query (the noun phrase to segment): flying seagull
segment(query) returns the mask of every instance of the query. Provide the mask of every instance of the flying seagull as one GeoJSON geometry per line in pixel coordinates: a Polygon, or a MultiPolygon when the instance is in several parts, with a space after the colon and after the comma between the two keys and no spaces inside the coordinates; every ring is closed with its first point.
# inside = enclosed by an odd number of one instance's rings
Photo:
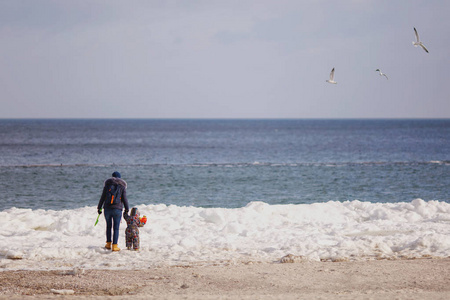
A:
{"type": "Polygon", "coordinates": [[[428,53],[429,53],[429,52],[422,42],[420,41],[418,32],[417,31],[415,27],[414,29],[416,38],[416,42],[413,41],[412,43],[415,47],[420,46],[428,53]]]}
{"type": "Polygon", "coordinates": [[[388,76],[386,74],[382,73],[380,69],[376,69],[375,71],[378,71],[380,75],[381,76],[385,76],[387,80],[388,78],[388,76]]]}
{"type": "Polygon", "coordinates": [[[335,82],[334,79],[334,74],[335,70],[334,67],[331,71],[329,80],[326,80],[326,82],[334,84],[337,84],[336,80],[335,82]]]}

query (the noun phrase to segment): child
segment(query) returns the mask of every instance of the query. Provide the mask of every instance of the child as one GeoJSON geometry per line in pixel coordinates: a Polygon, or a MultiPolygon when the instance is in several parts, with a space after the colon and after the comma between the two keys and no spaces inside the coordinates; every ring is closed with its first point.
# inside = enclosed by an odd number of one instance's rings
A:
{"type": "Polygon", "coordinates": [[[125,211],[123,216],[127,223],[127,227],[125,232],[126,236],[126,246],[128,250],[131,250],[131,247],[138,252],[140,244],[139,235],[139,231],[138,227],[143,227],[147,221],[146,217],[140,218],[138,209],[136,207],[132,208],[129,216],[125,211]]]}

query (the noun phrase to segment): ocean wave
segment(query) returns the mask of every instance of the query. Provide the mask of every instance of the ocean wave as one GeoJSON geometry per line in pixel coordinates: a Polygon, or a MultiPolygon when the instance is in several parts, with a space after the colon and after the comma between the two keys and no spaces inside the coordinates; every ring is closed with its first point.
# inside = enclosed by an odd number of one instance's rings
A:
{"type": "Polygon", "coordinates": [[[352,162],[290,162],[286,163],[270,162],[245,162],[223,163],[186,163],[182,164],[172,163],[122,163],[102,164],[80,163],[69,164],[55,163],[31,164],[0,164],[0,168],[43,168],[86,167],[149,167],[172,166],[197,167],[234,167],[257,166],[284,167],[318,166],[336,167],[347,166],[396,165],[430,165],[434,164],[445,165],[450,165],[450,161],[444,161],[374,161],[352,162]]]}

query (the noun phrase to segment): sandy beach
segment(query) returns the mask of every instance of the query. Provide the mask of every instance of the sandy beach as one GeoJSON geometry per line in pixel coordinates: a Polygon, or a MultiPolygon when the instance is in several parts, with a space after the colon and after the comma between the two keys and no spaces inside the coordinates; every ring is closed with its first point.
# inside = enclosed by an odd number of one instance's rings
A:
{"type": "Polygon", "coordinates": [[[102,299],[117,299],[132,295],[136,299],[450,299],[450,258],[398,260],[384,260],[341,262],[256,263],[229,265],[221,265],[170,267],[163,267],[140,270],[91,270],[47,271],[0,271],[0,299],[14,299],[31,298],[46,299],[50,298],[79,299],[95,298],[102,299]]]}

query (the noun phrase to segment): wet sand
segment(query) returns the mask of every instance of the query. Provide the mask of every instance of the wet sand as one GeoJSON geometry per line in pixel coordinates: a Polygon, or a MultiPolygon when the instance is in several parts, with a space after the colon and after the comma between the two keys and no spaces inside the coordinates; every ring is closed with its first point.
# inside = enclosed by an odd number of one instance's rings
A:
{"type": "Polygon", "coordinates": [[[258,263],[245,264],[172,267],[163,267],[140,270],[80,270],[58,271],[0,271],[0,299],[21,299],[25,298],[42,299],[121,299],[128,295],[136,299],[384,299],[450,299],[450,258],[434,259],[394,260],[384,260],[341,262],[258,263]]]}

